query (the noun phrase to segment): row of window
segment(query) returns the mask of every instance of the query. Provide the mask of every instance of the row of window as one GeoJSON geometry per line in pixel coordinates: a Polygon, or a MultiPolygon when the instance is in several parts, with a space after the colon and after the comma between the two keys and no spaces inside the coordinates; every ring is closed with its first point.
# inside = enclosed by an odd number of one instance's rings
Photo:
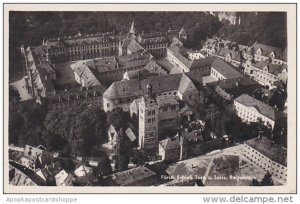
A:
{"type": "Polygon", "coordinates": [[[77,46],[66,48],[55,48],[49,51],[52,52],[65,52],[75,50],[85,50],[101,48],[108,48],[112,47],[116,49],[116,44],[115,43],[111,44],[98,44],[87,46],[77,46]]]}
{"type": "Polygon", "coordinates": [[[156,122],[156,118],[149,118],[147,121],[148,124],[152,124],[156,122]]]}

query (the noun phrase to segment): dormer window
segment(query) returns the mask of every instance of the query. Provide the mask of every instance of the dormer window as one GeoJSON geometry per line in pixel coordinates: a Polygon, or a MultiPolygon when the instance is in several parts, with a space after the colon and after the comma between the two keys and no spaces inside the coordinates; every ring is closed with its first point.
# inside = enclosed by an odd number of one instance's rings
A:
{"type": "Polygon", "coordinates": [[[265,66],[264,69],[264,71],[268,71],[268,66],[265,66]]]}
{"type": "Polygon", "coordinates": [[[270,55],[271,58],[275,58],[275,53],[273,51],[270,55]]]}

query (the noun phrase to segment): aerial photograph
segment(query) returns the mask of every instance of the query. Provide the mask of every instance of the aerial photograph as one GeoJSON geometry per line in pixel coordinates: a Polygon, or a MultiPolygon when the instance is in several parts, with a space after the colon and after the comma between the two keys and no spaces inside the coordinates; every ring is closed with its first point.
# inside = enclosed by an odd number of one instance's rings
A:
{"type": "Polygon", "coordinates": [[[8,143],[7,178],[9,186],[136,186],[169,187],[190,186],[203,188],[211,186],[287,186],[287,152],[287,105],[288,57],[287,12],[167,11],[9,11],[9,66],[8,143]]]}

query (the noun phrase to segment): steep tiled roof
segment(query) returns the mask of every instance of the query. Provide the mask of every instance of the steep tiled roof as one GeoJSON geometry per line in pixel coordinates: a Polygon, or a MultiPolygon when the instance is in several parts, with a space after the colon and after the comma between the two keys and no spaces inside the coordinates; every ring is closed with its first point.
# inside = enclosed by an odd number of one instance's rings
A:
{"type": "Polygon", "coordinates": [[[217,58],[216,58],[212,64],[211,67],[212,67],[222,75],[226,78],[234,78],[241,77],[242,75],[241,73],[237,71],[237,70],[227,63],[221,59],[217,58]]]}
{"type": "Polygon", "coordinates": [[[51,78],[50,77],[49,72],[48,74],[43,64],[36,64],[36,70],[38,71],[38,75],[35,77],[40,78],[41,81],[39,82],[43,83],[39,85],[37,84],[38,86],[46,88],[47,92],[53,91],[54,90],[54,86],[51,78]]]}
{"type": "Polygon", "coordinates": [[[209,57],[207,58],[197,59],[193,60],[189,68],[192,70],[192,69],[204,67],[209,67],[211,66],[215,59],[215,57],[209,57]]]}
{"type": "Polygon", "coordinates": [[[241,61],[241,55],[237,52],[233,50],[225,48],[221,48],[218,52],[219,53],[215,53],[218,55],[226,58],[228,54],[230,55],[231,59],[235,60],[236,61],[241,61]]]}
{"type": "Polygon", "coordinates": [[[254,51],[256,54],[257,50],[261,49],[262,51],[262,55],[268,57],[269,57],[272,52],[274,52],[276,60],[277,59],[283,59],[283,52],[280,48],[267,45],[256,43],[253,45],[254,51]]]}
{"type": "Polygon", "coordinates": [[[103,96],[108,99],[114,99],[132,97],[136,97],[136,98],[140,96],[145,95],[147,89],[146,87],[148,84],[152,84],[153,89],[153,93],[160,93],[162,92],[176,90],[183,91],[187,88],[190,83],[192,83],[190,79],[184,74],[183,73],[181,74],[175,74],[159,76],[151,77],[141,80],[136,79],[120,81],[113,82],[113,83],[105,92],[103,96]]]}
{"type": "Polygon", "coordinates": [[[226,92],[234,97],[240,96],[242,94],[249,94],[253,92],[255,90],[260,87],[260,84],[259,84],[255,81],[246,77],[240,77],[238,78],[234,78],[228,79],[212,82],[207,84],[207,86],[212,88],[212,89],[216,90],[217,85],[218,86],[226,92]]]}
{"type": "Polygon", "coordinates": [[[175,66],[171,63],[165,58],[161,58],[156,61],[158,65],[159,65],[163,68],[168,71],[169,74],[174,67],[175,66]]]}
{"type": "Polygon", "coordinates": [[[177,59],[181,61],[183,64],[189,68],[191,66],[192,62],[192,61],[183,56],[180,52],[181,46],[177,44],[173,44],[175,45],[172,45],[169,47],[168,48],[174,55],[177,59]]]}
{"type": "Polygon", "coordinates": [[[242,95],[235,99],[235,101],[240,103],[248,107],[254,107],[258,112],[266,117],[271,119],[275,121],[276,120],[280,117],[282,117],[284,116],[275,110],[275,109],[253,97],[250,96],[246,94],[242,94],[242,95]]]}
{"type": "Polygon", "coordinates": [[[90,68],[86,62],[78,62],[73,64],[72,63],[71,67],[74,71],[75,72],[76,72],[79,77],[83,79],[88,87],[92,86],[96,86],[101,85],[101,84],[97,78],[96,77],[92,70],[94,68],[90,68]]]}
{"type": "Polygon", "coordinates": [[[162,33],[150,33],[148,34],[141,34],[138,38],[138,42],[142,45],[154,44],[159,43],[167,43],[168,41],[167,37],[162,33]]]}
{"type": "Polygon", "coordinates": [[[274,142],[265,137],[260,137],[262,138],[256,138],[246,141],[245,143],[251,147],[267,157],[272,160],[278,163],[287,167],[287,149],[277,144],[273,143],[274,142]]]}
{"type": "Polygon", "coordinates": [[[262,70],[267,66],[268,68],[268,72],[272,74],[277,76],[278,74],[282,72],[282,70],[287,66],[285,65],[280,65],[274,64],[264,61],[260,61],[256,62],[251,65],[262,70]]]}
{"type": "Polygon", "coordinates": [[[179,35],[187,35],[185,28],[184,27],[179,31],[179,35]]]}
{"type": "Polygon", "coordinates": [[[174,44],[167,48],[174,54],[174,55],[177,59],[181,61],[185,66],[192,70],[193,69],[201,67],[204,67],[211,66],[214,60],[214,58],[208,58],[200,59],[190,60],[182,55],[180,51],[182,48],[183,47],[177,44],[174,44]]]}
{"type": "Polygon", "coordinates": [[[122,47],[128,49],[132,52],[135,53],[133,52],[137,52],[143,50],[144,50],[144,49],[136,40],[131,38],[127,38],[126,40],[125,38],[122,44],[122,47]]]}
{"type": "Polygon", "coordinates": [[[176,101],[176,96],[170,95],[164,95],[160,96],[157,96],[156,99],[158,106],[161,107],[167,105],[175,105],[179,104],[177,100],[176,101]]]}

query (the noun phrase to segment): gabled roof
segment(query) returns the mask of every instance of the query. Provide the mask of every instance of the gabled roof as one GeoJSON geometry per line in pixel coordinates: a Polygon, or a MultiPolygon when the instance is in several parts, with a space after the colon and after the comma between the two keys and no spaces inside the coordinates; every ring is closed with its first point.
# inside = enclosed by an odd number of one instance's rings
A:
{"type": "Polygon", "coordinates": [[[178,90],[183,93],[192,83],[190,79],[183,73],[180,74],[176,74],[157,76],[147,78],[141,80],[135,79],[120,81],[113,82],[111,86],[106,90],[103,96],[108,99],[128,98],[131,97],[138,98],[138,97],[146,94],[147,90],[147,85],[151,83],[153,88],[152,93],[159,93],[163,92],[168,91],[178,90]]]}
{"type": "Polygon", "coordinates": [[[132,53],[137,52],[145,49],[134,39],[132,38],[127,38],[123,40],[122,47],[123,48],[129,49],[132,53]]]}
{"type": "Polygon", "coordinates": [[[280,72],[281,73],[284,68],[286,68],[286,65],[279,65],[267,62],[262,60],[263,61],[259,61],[252,64],[252,66],[253,66],[262,70],[267,66],[268,68],[268,72],[272,74],[277,76],[280,72]]]}
{"type": "Polygon", "coordinates": [[[200,59],[190,60],[182,55],[180,51],[184,48],[182,46],[178,44],[174,44],[167,48],[174,54],[174,55],[178,60],[182,62],[185,66],[192,70],[198,68],[211,66],[214,60],[215,59],[211,57],[207,58],[200,59]]]}
{"type": "Polygon", "coordinates": [[[71,64],[71,67],[77,75],[85,81],[85,83],[88,87],[92,86],[96,86],[101,85],[101,84],[97,78],[96,77],[92,70],[94,68],[87,66],[91,63],[83,62],[76,62],[78,63],[71,64]]]}
{"type": "Polygon", "coordinates": [[[253,46],[253,47],[255,54],[260,48],[262,52],[262,54],[263,56],[270,57],[270,55],[273,51],[274,52],[276,60],[277,59],[283,59],[283,52],[280,48],[271,46],[258,43],[255,43],[253,46]]]}
{"type": "MultiPolygon", "coordinates": [[[[217,87],[219,87],[227,93],[233,96],[234,98],[241,95],[242,94],[249,94],[251,93],[258,88],[262,86],[257,82],[253,80],[243,76],[243,77],[227,79],[213,82],[207,84],[207,86],[211,87],[213,90],[217,91],[217,87]]],[[[217,94],[221,94],[223,93],[219,93],[217,94]]]]}
{"type": "Polygon", "coordinates": [[[233,67],[221,59],[220,58],[216,58],[212,64],[211,67],[212,67],[222,75],[226,78],[237,78],[243,76],[240,72],[239,72],[233,67]]]}
{"type": "Polygon", "coordinates": [[[183,26],[179,32],[179,35],[187,35],[186,31],[184,27],[183,26]]]}
{"type": "Polygon", "coordinates": [[[216,54],[218,55],[226,58],[229,54],[230,56],[230,58],[236,61],[241,61],[242,59],[241,60],[241,55],[237,52],[233,50],[225,48],[221,48],[216,54]]]}
{"type": "Polygon", "coordinates": [[[244,106],[251,107],[255,108],[259,113],[272,120],[275,121],[280,118],[283,117],[284,117],[284,115],[277,111],[275,109],[268,105],[262,102],[257,99],[246,94],[242,94],[242,95],[235,99],[235,101],[244,105],[244,106]]]}

